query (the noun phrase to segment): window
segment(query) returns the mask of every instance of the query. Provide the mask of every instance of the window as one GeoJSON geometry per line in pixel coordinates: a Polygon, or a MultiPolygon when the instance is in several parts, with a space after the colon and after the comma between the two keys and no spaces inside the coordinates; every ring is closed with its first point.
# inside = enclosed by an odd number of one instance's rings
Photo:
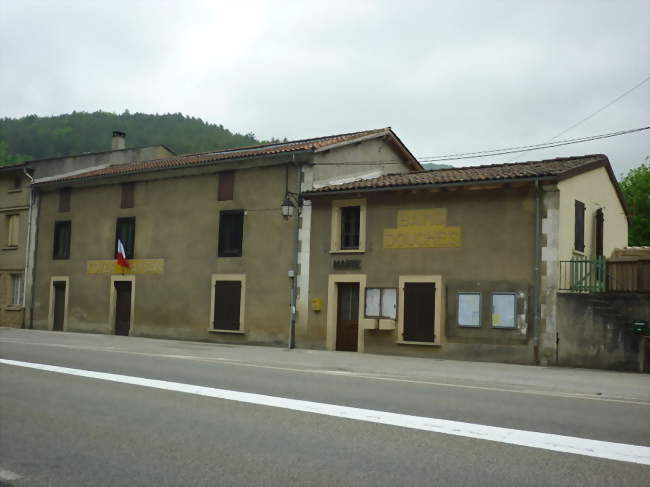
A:
{"type": "Polygon", "coordinates": [[[359,249],[360,225],[360,206],[350,206],[341,208],[341,243],[340,248],[344,250],[353,249],[359,249]]]}
{"type": "Polygon", "coordinates": [[[134,256],[135,228],[135,217],[128,217],[126,218],[118,218],[116,226],[116,235],[114,253],[116,256],[117,250],[118,240],[120,240],[124,247],[127,259],[132,259],[134,256]]]}
{"type": "Polygon", "coordinates": [[[219,236],[218,257],[240,257],[242,253],[244,210],[234,210],[232,211],[221,211],[219,223],[219,236]]]}
{"type": "Polygon", "coordinates": [[[365,316],[368,318],[382,318],[395,320],[397,313],[397,290],[394,288],[366,288],[365,307],[365,316]]]}
{"type": "Polygon", "coordinates": [[[121,208],[134,208],[134,189],[135,183],[123,183],[121,189],[121,208]]]}
{"type": "Polygon", "coordinates": [[[218,201],[223,201],[232,200],[234,197],[234,171],[225,171],[219,173],[218,194],[218,201]]]}
{"type": "Polygon", "coordinates": [[[23,274],[11,274],[12,288],[12,294],[11,305],[16,306],[22,306],[23,304],[24,289],[23,280],[23,274]]]}
{"type": "Polygon", "coordinates": [[[492,293],[492,326],[495,328],[516,328],[516,295],[513,293],[492,293]]]}
{"type": "Polygon", "coordinates": [[[71,193],[69,188],[64,188],[59,191],[59,212],[70,212],[70,207],[71,193]]]}
{"type": "Polygon", "coordinates": [[[8,234],[7,245],[9,247],[17,247],[19,240],[19,217],[18,213],[13,215],[7,215],[7,236],[8,234]]]}
{"type": "Polygon", "coordinates": [[[366,203],[365,199],[354,199],[352,200],[340,200],[332,202],[331,250],[333,252],[365,252],[365,231],[366,203]]]}
{"type": "Polygon", "coordinates": [[[14,176],[13,184],[11,190],[15,191],[19,191],[22,187],[22,179],[20,176],[16,176],[15,178],[14,176]]]}
{"type": "Polygon", "coordinates": [[[457,322],[459,327],[481,327],[481,318],[480,314],[481,308],[481,293],[470,293],[460,292],[456,295],[458,299],[457,304],[457,322]]]}
{"type": "Polygon", "coordinates": [[[581,202],[576,200],[575,203],[575,228],[574,249],[580,252],[584,252],[584,226],[585,204],[581,202]]]}
{"type": "Polygon", "coordinates": [[[71,221],[59,221],[55,223],[54,234],[53,259],[68,259],[70,255],[71,227],[71,221]]]}

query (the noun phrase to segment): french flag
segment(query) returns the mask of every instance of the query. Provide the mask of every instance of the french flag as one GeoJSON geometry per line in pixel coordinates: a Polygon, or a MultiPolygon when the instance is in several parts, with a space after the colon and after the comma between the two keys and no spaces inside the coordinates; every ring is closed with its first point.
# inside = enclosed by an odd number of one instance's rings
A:
{"type": "Polygon", "coordinates": [[[116,256],[117,262],[118,265],[124,268],[130,268],[130,265],[126,258],[126,255],[124,247],[122,241],[118,239],[116,256]]]}

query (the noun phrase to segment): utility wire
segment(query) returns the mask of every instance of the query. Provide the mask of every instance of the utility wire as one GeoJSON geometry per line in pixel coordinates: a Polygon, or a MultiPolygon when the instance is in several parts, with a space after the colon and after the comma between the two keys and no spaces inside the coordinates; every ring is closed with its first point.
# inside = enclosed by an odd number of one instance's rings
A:
{"type": "Polygon", "coordinates": [[[650,80],[650,75],[640,82],[620,95],[616,98],[602,107],[597,110],[586,117],[560,132],[545,142],[546,143],[552,142],[552,141],[568,132],[574,128],[580,125],[619,101],[630,93],[637,89],[650,80]]]}
{"type": "MultiPolygon", "coordinates": [[[[469,159],[493,156],[521,152],[525,152],[581,143],[624,135],[649,130],[650,126],[636,128],[603,134],[565,140],[540,144],[529,145],[479,151],[475,152],[447,154],[447,155],[420,157],[416,159],[421,163],[469,159]]],[[[331,165],[373,165],[378,163],[391,164],[402,164],[401,160],[393,159],[384,159],[386,160],[362,161],[354,161],[327,163],[331,165]]]]}

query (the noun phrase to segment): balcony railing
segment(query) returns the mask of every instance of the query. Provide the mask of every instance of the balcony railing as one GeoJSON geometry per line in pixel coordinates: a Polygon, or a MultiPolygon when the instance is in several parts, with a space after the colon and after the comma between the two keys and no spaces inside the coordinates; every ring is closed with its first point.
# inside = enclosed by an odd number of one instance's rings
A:
{"type": "Polygon", "coordinates": [[[571,260],[560,262],[560,281],[559,290],[594,293],[595,292],[605,292],[607,289],[607,262],[605,257],[576,257],[571,260]]]}

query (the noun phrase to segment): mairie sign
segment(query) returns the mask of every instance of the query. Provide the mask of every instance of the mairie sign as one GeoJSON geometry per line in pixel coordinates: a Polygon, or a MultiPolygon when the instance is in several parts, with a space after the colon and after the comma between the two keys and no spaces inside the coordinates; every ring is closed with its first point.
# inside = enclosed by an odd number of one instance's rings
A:
{"type": "Polygon", "coordinates": [[[447,226],[447,210],[443,208],[432,208],[434,209],[410,210],[399,210],[397,218],[397,228],[384,229],[384,248],[389,249],[424,248],[456,248],[462,245],[460,226],[447,226]]]}
{"type": "Polygon", "coordinates": [[[164,259],[134,259],[129,261],[130,268],[125,269],[118,265],[116,260],[91,260],[87,261],[87,274],[162,274],[164,271],[164,259]]]}

